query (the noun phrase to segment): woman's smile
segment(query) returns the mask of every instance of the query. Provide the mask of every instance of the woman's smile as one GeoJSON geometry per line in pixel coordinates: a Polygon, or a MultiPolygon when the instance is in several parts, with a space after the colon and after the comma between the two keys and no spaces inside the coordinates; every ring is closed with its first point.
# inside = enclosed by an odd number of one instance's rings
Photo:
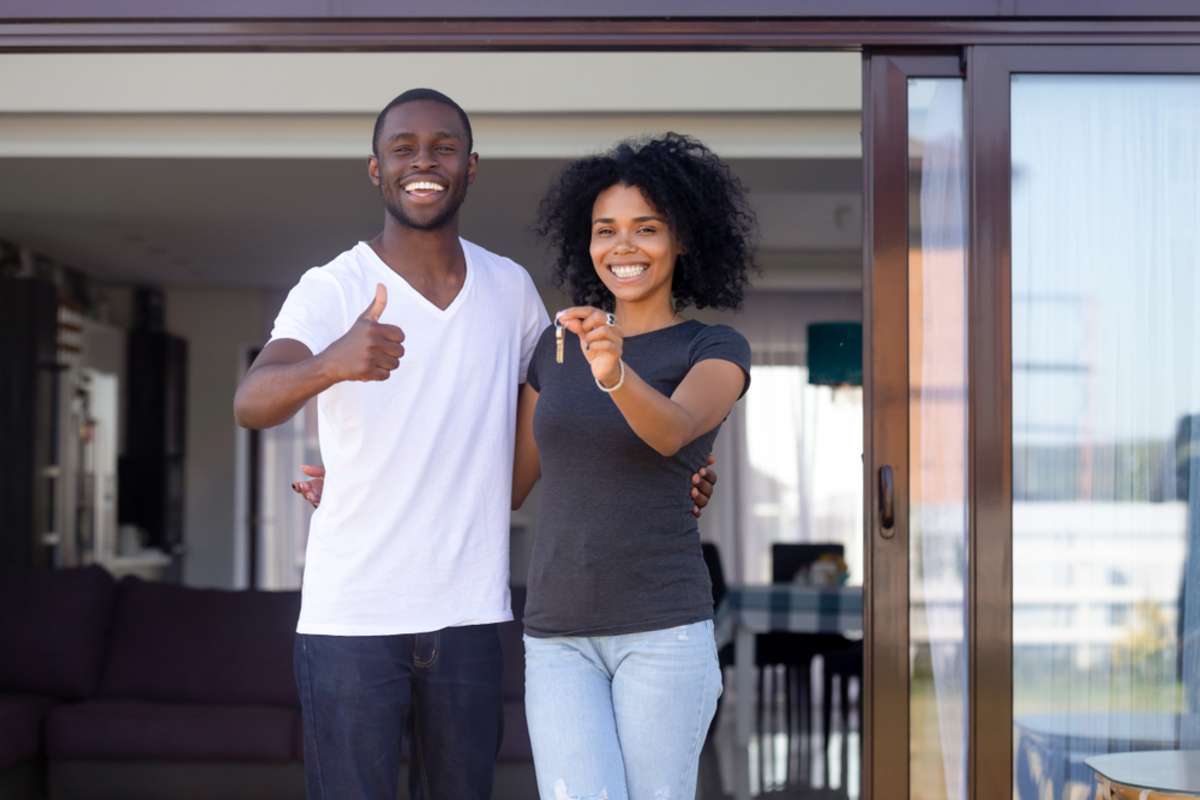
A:
{"type": "Polygon", "coordinates": [[[630,283],[639,279],[649,270],[649,263],[634,263],[632,264],[610,264],[608,269],[616,276],[617,280],[623,283],[630,283]]]}

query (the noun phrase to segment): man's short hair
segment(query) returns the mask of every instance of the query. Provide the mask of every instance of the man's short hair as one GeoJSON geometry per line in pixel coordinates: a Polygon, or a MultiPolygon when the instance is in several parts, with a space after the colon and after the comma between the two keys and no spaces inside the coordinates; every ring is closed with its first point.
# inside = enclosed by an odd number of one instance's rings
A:
{"type": "Polygon", "coordinates": [[[469,117],[462,107],[448,96],[436,90],[427,88],[415,88],[404,92],[393,99],[381,110],[377,117],[374,125],[372,141],[372,152],[378,155],[378,140],[384,119],[390,110],[406,103],[420,101],[429,101],[438,103],[448,106],[456,112],[465,129],[468,143],[468,152],[473,151],[473,134],[469,117]]]}

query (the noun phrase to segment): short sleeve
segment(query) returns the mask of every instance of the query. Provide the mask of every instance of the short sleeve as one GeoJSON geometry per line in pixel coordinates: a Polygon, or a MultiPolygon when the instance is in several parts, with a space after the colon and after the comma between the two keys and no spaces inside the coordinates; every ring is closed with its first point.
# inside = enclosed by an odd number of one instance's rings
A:
{"type": "Polygon", "coordinates": [[[521,330],[521,351],[519,383],[527,382],[536,347],[543,332],[549,324],[549,318],[543,301],[528,273],[523,270],[523,288],[521,330]]]}
{"type": "Polygon", "coordinates": [[[547,324],[540,333],[535,348],[529,363],[526,382],[536,391],[541,392],[540,371],[550,357],[550,350],[553,346],[553,326],[547,324]]]}
{"type": "Polygon", "coordinates": [[[291,339],[301,342],[316,356],[346,332],[349,327],[345,317],[345,306],[342,291],[336,280],[322,268],[312,268],[307,271],[289,293],[275,320],[269,340],[291,339]]]}
{"type": "Polygon", "coordinates": [[[736,364],[743,371],[745,379],[740,397],[748,390],[750,382],[751,350],[749,343],[744,336],[734,329],[726,325],[707,325],[692,341],[689,353],[689,369],[702,361],[714,359],[727,361],[736,364]]]}

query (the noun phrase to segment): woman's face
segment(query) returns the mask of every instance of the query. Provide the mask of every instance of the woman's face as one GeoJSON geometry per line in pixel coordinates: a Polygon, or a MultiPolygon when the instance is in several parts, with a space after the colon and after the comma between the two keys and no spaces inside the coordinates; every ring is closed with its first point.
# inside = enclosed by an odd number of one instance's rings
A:
{"type": "Polygon", "coordinates": [[[615,184],[598,194],[593,207],[590,252],[595,270],[603,283],[618,300],[626,302],[640,302],[662,295],[669,301],[675,262],[682,250],[663,215],[647,201],[640,189],[622,184],[615,184]]]}

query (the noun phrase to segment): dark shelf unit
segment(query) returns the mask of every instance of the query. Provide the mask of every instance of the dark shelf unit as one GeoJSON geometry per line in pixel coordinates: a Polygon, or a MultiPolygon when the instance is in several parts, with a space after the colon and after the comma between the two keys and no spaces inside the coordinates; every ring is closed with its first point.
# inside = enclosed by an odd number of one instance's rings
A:
{"type": "Polygon", "coordinates": [[[11,467],[0,482],[0,519],[5,520],[0,530],[0,567],[53,566],[53,541],[49,538],[53,516],[56,426],[57,356],[57,293],[51,282],[30,278],[0,278],[0,450],[11,467]]]}
{"type": "Polygon", "coordinates": [[[186,340],[161,330],[142,328],[129,333],[127,366],[128,412],[126,447],[119,463],[120,493],[118,515],[121,523],[135,524],[146,532],[146,546],[158,548],[174,558],[173,577],[178,578],[179,560],[184,550],[184,486],[186,447],[186,402],[188,349],[186,340]]]}

